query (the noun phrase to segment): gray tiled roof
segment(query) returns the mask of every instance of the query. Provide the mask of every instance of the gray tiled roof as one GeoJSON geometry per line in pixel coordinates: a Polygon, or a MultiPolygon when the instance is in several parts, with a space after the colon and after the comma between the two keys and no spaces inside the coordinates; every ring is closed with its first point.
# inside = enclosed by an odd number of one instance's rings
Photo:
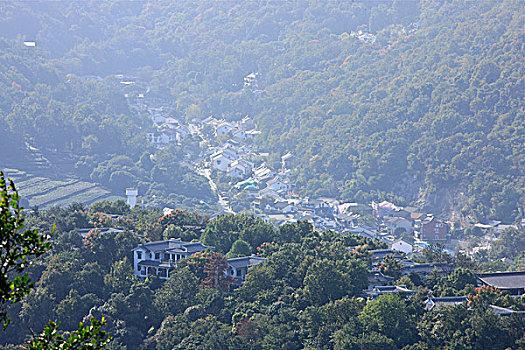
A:
{"type": "Polygon", "coordinates": [[[214,247],[205,246],[200,242],[187,242],[183,241],[179,239],[172,239],[164,241],[160,241],[147,243],[141,245],[134,249],[145,248],[153,252],[162,252],[166,251],[173,252],[189,252],[191,253],[204,250],[208,248],[214,249],[214,247]]]}
{"type": "Polygon", "coordinates": [[[525,289],[525,271],[520,272],[508,272],[486,273],[480,273],[476,275],[479,280],[485,284],[495,287],[499,289],[525,289]]]}
{"type": "Polygon", "coordinates": [[[227,262],[230,266],[237,268],[241,268],[245,267],[247,268],[258,264],[265,261],[266,259],[261,257],[249,256],[247,257],[243,257],[228,259],[227,262]]]}
{"type": "Polygon", "coordinates": [[[453,306],[460,305],[468,301],[467,297],[465,296],[459,296],[457,297],[432,297],[427,299],[425,309],[428,310],[432,310],[434,307],[439,306],[439,307],[446,306],[453,306]]]}

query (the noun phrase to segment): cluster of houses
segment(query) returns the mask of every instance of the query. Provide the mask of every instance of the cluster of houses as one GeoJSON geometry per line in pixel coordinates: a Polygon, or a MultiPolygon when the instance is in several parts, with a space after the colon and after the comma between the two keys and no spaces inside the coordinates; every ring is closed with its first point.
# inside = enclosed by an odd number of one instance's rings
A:
{"type": "Polygon", "coordinates": [[[184,137],[190,133],[190,129],[178,120],[172,117],[166,117],[162,114],[162,110],[160,111],[152,109],[149,109],[154,123],[153,128],[147,134],[149,142],[159,149],[167,147],[171,144],[179,144],[184,137]]]}
{"type": "MultiPolygon", "coordinates": [[[[449,224],[430,214],[418,212],[416,208],[408,207],[402,208],[388,202],[377,203],[373,202],[369,205],[357,203],[341,203],[338,199],[324,197],[318,198],[300,197],[295,195],[285,180],[281,180],[277,177],[268,182],[265,190],[259,191],[257,197],[251,202],[251,209],[254,215],[259,217],[266,222],[275,224],[277,226],[307,220],[318,230],[330,229],[342,233],[351,233],[382,241],[388,244],[393,248],[407,254],[423,249],[433,242],[446,243],[448,240],[449,224]],[[366,216],[370,220],[362,220],[366,216]],[[409,243],[407,237],[412,237],[409,243]],[[279,187],[283,188],[279,192],[279,187]]],[[[447,253],[454,254],[452,250],[446,248],[447,253]]]]}
{"type": "MultiPolygon", "coordinates": [[[[394,285],[394,277],[386,276],[380,272],[380,266],[386,256],[391,256],[398,260],[401,264],[401,275],[405,275],[411,273],[416,273],[421,279],[425,279],[428,274],[432,272],[437,272],[442,275],[448,275],[454,270],[454,266],[446,262],[428,263],[416,263],[403,254],[393,249],[382,249],[369,251],[371,257],[369,281],[368,289],[363,291],[363,296],[373,299],[385,294],[400,293],[408,298],[417,293],[416,291],[408,289],[406,285],[394,285]]],[[[516,272],[479,273],[475,274],[477,282],[477,287],[488,286],[495,288],[513,297],[522,297],[525,293],[525,271],[520,271],[516,272]]],[[[439,297],[429,296],[425,302],[425,310],[430,311],[447,306],[454,306],[468,303],[468,296],[455,296],[439,297]]],[[[498,316],[510,316],[516,313],[525,319],[525,311],[518,311],[508,308],[501,307],[493,305],[489,305],[489,309],[498,316]]]]}

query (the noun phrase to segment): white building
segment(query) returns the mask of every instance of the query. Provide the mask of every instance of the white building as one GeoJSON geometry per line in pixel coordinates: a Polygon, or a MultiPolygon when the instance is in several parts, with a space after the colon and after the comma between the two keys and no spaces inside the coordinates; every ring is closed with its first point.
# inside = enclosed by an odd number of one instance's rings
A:
{"type": "Polygon", "coordinates": [[[130,208],[134,208],[136,205],[138,193],[138,190],[135,188],[128,188],[126,189],[127,203],[130,207],[130,208]]]}
{"type": "Polygon", "coordinates": [[[262,263],[267,259],[261,257],[253,256],[249,256],[247,257],[241,257],[228,259],[227,262],[229,266],[227,273],[230,276],[237,279],[241,282],[244,281],[247,272],[249,268],[253,266],[262,263]]]}
{"type": "Polygon", "coordinates": [[[209,247],[204,245],[200,242],[184,242],[179,238],[142,244],[133,250],[134,270],[135,275],[141,278],[145,278],[152,275],[162,279],[169,279],[169,274],[176,266],[179,260],[189,257],[198,252],[208,249],[214,249],[214,247],[209,247]]]}
{"type": "Polygon", "coordinates": [[[413,246],[409,243],[401,239],[398,239],[391,244],[391,249],[394,250],[402,252],[408,255],[409,254],[411,254],[413,250],[413,246]]]}
{"type": "Polygon", "coordinates": [[[258,86],[257,76],[260,74],[257,72],[253,73],[253,72],[244,77],[244,87],[247,88],[257,88],[258,86]]]}
{"type": "Polygon", "coordinates": [[[230,164],[228,169],[227,171],[229,176],[233,177],[242,178],[247,178],[250,173],[253,166],[253,163],[250,162],[243,159],[237,159],[230,164]]]}
{"type": "Polygon", "coordinates": [[[285,181],[279,178],[280,177],[276,177],[267,182],[267,187],[268,187],[277,192],[286,191],[290,190],[289,189],[289,184],[285,181]]]}
{"type": "Polygon", "coordinates": [[[234,130],[234,126],[227,122],[224,121],[220,123],[215,127],[215,135],[216,137],[222,135],[228,134],[233,128],[234,130]]]}

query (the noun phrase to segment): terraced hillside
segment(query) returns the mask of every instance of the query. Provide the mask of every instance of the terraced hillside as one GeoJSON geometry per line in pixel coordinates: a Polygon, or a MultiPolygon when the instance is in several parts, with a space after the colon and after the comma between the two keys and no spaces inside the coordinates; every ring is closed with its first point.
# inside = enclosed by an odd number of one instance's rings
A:
{"type": "Polygon", "coordinates": [[[92,183],[80,181],[74,178],[67,178],[63,180],[53,180],[49,178],[35,176],[24,171],[16,169],[3,169],[8,177],[15,181],[21,197],[29,201],[29,206],[38,206],[42,208],[46,208],[55,205],[64,206],[74,202],[79,202],[88,205],[100,200],[110,200],[121,199],[121,197],[112,195],[109,191],[98,186],[92,183]]]}

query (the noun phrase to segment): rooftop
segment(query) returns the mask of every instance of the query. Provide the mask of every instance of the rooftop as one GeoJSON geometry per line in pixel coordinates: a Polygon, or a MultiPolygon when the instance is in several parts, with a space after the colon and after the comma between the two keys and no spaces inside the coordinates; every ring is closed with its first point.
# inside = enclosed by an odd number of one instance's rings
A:
{"type": "Polygon", "coordinates": [[[169,251],[174,252],[195,252],[203,250],[208,248],[213,249],[215,247],[206,246],[199,242],[186,242],[179,239],[172,239],[164,241],[160,241],[147,243],[140,245],[134,249],[145,248],[153,252],[169,251]]]}
{"type": "Polygon", "coordinates": [[[525,289],[525,270],[520,272],[506,272],[486,273],[482,273],[476,274],[477,278],[483,283],[503,290],[508,289],[525,289]]]}
{"type": "Polygon", "coordinates": [[[235,267],[236,268],[241,268],[245,267],[247,268],[256,265],[265,261],[266,259],[261,257],[253,256],[248,256],[246,257],[242,257],[227,259],[227,263],[231,266],[235,267]]]}

